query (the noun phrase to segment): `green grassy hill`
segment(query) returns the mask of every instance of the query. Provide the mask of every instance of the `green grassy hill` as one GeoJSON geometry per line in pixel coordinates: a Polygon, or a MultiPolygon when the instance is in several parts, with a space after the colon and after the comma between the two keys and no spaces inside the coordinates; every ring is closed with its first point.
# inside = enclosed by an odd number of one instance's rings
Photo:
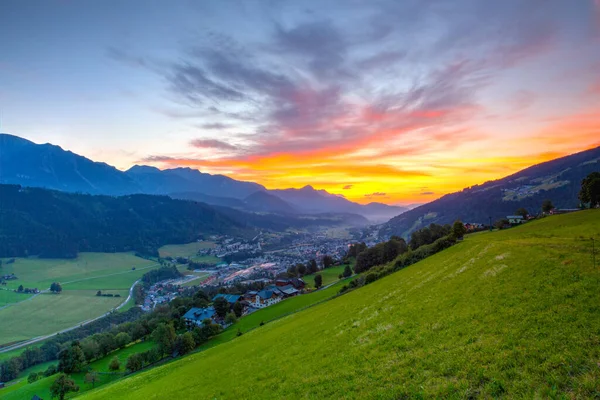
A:
{"type": "Polygon", "coordinates": [[[588,398],[600,395],[600,267],[593,267],[590,236],[600,238],[600,212],[594,210],[548,218],[506,231],[474,235],[445,251],[351,293],[265,325],[229,342],[101,388],[84,395],[85,399],[148,399],[171,398],[183,399],[284,398],[490,398],[504,396],[514,398],[588,398]]]}

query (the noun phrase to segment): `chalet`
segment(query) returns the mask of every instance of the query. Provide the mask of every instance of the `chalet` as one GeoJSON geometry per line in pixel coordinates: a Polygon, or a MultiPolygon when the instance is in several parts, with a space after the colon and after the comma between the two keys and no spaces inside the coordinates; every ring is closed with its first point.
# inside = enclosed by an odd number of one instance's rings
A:
{"type": "Polygon", "coordinates": [[[274,291],[270,290],[263,290],[258,292],[248,300],[250,306],[257,308],[264,308],[277,303],[282,300],[282,296],[278,293],[274,291]]]}
{"type": "Polygon", "coordinates": [[[479,223],[465,223],[464,225],[468,232],[469,231],[474,231],[484,229],[484,225],[479,223]]]}
{"type": "Polygon", "coordinates": [[[300,290],[304,289],[305,285],[305,282],[300,278],[290,278],[286,279],[280,279],[276,280],[275,285],[279,287],[288,286],[288,285],[292,285],[295,289],[300,290]]]}
{"type": "Polygon", "coordinates": [[[185,314],[184,314],[183,318],[188,326],[198,325],[197,326],[202,325],[204,320],[208,319],[212,319],[215,314],[215,310],[213,306],[205,308],[192,308],[185,314]]]}
{"type": "Polygon", "coordinates": [[[213,297],[212,301],[214,302],[216,299],[220,298],[224,298],[227,300],[230,305],[230,307],[238,301],[242,299],[242,295],[226,294],[218,294],[213,297]]]}
{"type": "Polygon", "coordinates": [[[270,285],[264,288],[264,290],[269,290],[274,292],[278,294],[283,298],[286,298],[295,296],[299,294],[299,290],[296,289],[293,285],[289,284],[284,286],[270,285]]]}
{"type": "Polygon", "coordinates": [[[526,221],[524,217],[520,215],[511,215],[506,217],[511,225],[514,224],[520,224],[526,221]]]}

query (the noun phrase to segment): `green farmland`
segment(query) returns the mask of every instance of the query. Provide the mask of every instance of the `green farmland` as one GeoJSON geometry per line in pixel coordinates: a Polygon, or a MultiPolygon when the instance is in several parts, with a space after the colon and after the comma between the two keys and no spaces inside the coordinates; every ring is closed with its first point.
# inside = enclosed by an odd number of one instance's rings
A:
{"type": "MultiPolygon", "coordinates": [[[[152,348],[155,344],[150,341],[133,344],[121,350],[118,350],[99,360],[91,363],[89,366],[94,371],[99,372],[99,381],[96,386],[103,385],[120,378],[122,374],[109,374],[108,365],[113,357],[117,357],[122,365],[121,373],[124,373],[124,365],[127,359],[131,354],[143,352],[152,348]]],[[[0,389],[0,394],[3,400],[31,399],[36,394],[44,399],[51,399],[50,387],[56,376],[41,379],[31,384],[27,383],[27,377],[23,376],[19,381],[4,389],[0,389]]],[[[71,376],[80,388],[79,394],[92,389],[91,385],[84,382],[85,372],[76,373],[71,376]]],[[[28,372],[38,372],[49,365],[58,363],[56,362],[46,363],[40,366],[28,370],[28,372]]]]}
{"type": "Polygon", "coordinates": [[[192,257],[197,255],[198,251],[204,249],[213,248],[216,246],[214,242],[208,241],[203,241],[201,242],[194,242],[186,244],[180,245],[168,245],[164,246],[159,249],[159,255],[164,258],[166,257],[170,257],[174,258],[179,257],[192,257]]]}
{"type": "MultiPolygon", "coordinates": [[[[336,266],[332,267],[322,270],[316,273],[322,275],[322,286],[326,286],[334,282],[339,280],[339,275],[343,273],[345,266],[341,265],[342,266],[336,266]]],[[[310,275],[306,275],[301,278],[305,281],[307,287],[314,288],[314,279],[315,273],[310,275]]]]}
{"type": "Polygon", "coordinates": [[[85,399],[178,399],[213,398],[222,399],[251,398],[374,398],[593,398],[599,396],[600,380],[600,289],[600,267],[593,265],[591,237],[600,238],[600,211],[593,210],[546,218],[504,231],[468,236],[460,243],[407,268],[340,297],[266,324],[228,342],[97,389],[84,395],[85,399]]]}
{"type": "Polygon", "coordinates": [[[126,299],[128,291],[110,291],[114,293],[119,293],[122,297],[96,297],[94,291],[67,290],[59,294],[44,293],[24,302],[0,310],[0,317],[2,321],[11,321],[11,323],[0,323],[0,336],[2,343],[11,343],[49,334],[76,325],[81,322],[101,315],[116,307],[126,299]]]}
{"type": "Polygon", "coordinates": [[[60,282],[63,288],[62,294],[43,293],[36,296],[16,293],[0,289],[0,321],[11,321],[0,325],[0,345],[21,341],[50,334],[76,325],[87,320],[100,316],[118,306],[126,300],[131,285],[150,269],[159,267],[156,262],[137,257],[130,253],[80,253],[76,259],[59,259],[17,258],[14,263],[3,263],[3,274],[14,273],[19,279],[8,281],[6,288],[13,290],[22,285],[27,288],[48,289],[52,282],[60,282]],[[119,297],[101,297],[95,296],[98,290],[108,293],[121,295],[119,297]]]}

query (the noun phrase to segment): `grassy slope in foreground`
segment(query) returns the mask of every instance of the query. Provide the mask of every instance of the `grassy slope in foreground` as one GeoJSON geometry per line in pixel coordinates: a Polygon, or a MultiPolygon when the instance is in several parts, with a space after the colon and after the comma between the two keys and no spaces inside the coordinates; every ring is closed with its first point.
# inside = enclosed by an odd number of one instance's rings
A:
{"type": "Polygon", "coordinates": [[[549,218],[509,230],[470,237],[453,247],[408,268],[334,300],[263,326],[228,343],[90,392],[85,399],[104,399],[212,398],[219,399],[248,398],[369,398],[432,397],[500,396],[531,398],[563,393],[570,397],[591,397],[597,394],[600,372],[597,363],[600,358],[600,310],[599,271],[592,266],[591,243],[578,237],[600,237],[600,212],[594,210],[549,218]]]}

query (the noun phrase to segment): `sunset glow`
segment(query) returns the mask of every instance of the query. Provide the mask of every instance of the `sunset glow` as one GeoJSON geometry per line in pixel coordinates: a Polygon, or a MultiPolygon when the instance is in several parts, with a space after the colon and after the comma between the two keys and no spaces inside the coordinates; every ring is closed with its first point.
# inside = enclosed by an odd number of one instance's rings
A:
{"type": "Polygon", "coordinates": [[[137,8],[124,2],[116,8],[102,3],[48,2],[37,8],[17,7],[0,15],[0,37],[8,38],[25,28],[13,21],[34,20],[30,42],[5,46],[0,59],[0,96],[1,130],[41,142],[51,142],[90,158],[126,169],[137,163],[165,168],[186,167],[262,184],[270,189],[311,185],[360,203],[376,201],[392,204],[424,203],[451,192],[505,176],[531,165],[600,145],[600,25],[597,0],[532,2],[514,1],[383,1],[241,3],[231,7],[222,2],[175,2],[175,6],[137,8]],[[82,57],[70,56],[76,49],[82,57]]]}

